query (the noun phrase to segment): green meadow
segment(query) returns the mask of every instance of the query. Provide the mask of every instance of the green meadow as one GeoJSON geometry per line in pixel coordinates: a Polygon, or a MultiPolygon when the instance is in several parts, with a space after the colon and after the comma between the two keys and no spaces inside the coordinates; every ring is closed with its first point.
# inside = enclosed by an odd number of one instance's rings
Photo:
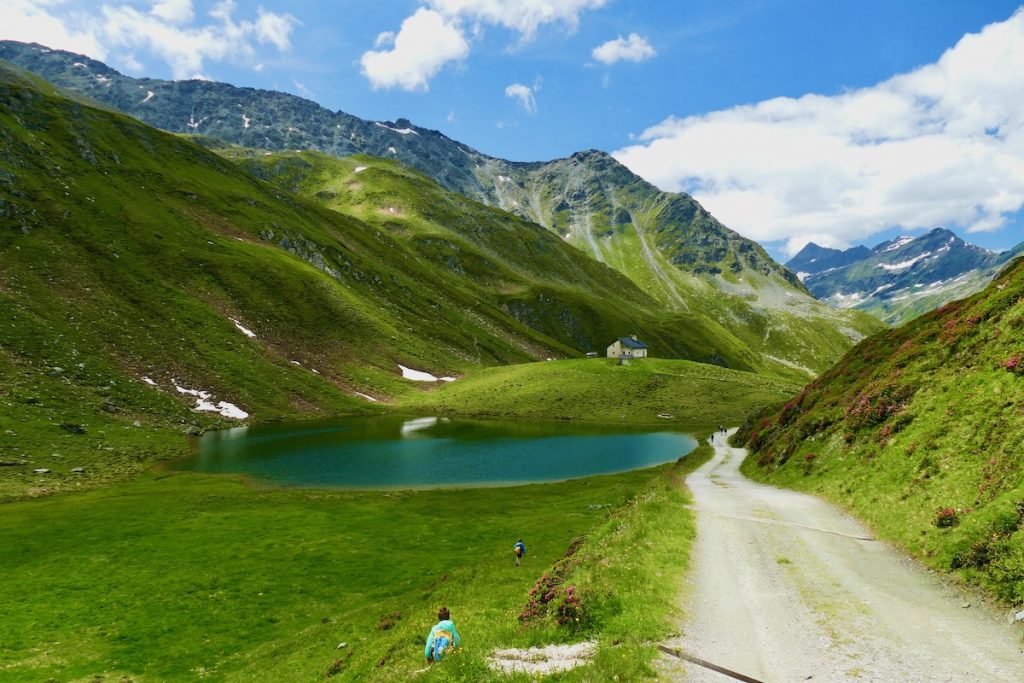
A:
{"type": "Polygon", "coordinates": [[[786,380],[689,361],[648,358],[620,365],[613,359],[600,358],[540,362],[488,368],[476,371],[462,380],[429,391],[409,392],[398,401],[398,406],[410,411],[481,417],[579,420],[609,423],[650,423],[694,425],[712,429],[720,424],[737,424],[753,412],[778,403],[798,390],[800,386],[786,380]]]}
{"type": "MultiPolygon", "coordinates": [[[[420,676],[422,680],[487,680],[486,654],[495,647],[598,638],[601,677],[619,672],[625,680],[648,673],[653,641],[669,633],[671,608],[695,529],[679,476],[708,455],[705,445],[678,464],[611,476],[513,488],[360,493],[309,489],[267,489],[230,477],[152,473],[126,484],[83,493],[6,503],[0,516],[0,624],[0,679],[7,681],[82,680],[161,681],[222,680],[407,680],[424,665],[422,643],[440,605],[448,605],[464,637],[463,650],[420,676]],[[518,618],[537,579],[553,568],[563,588],[571,583],[582,597],[581,620],[559,626],[553,614],[540,614],[524,625],[518,618]],[[514,567],[511,545],[522,536],[529,548],[522,567],[514,567]]],[[[586,681],[596,676],[594,665],[561,678],[586,681]]]]}

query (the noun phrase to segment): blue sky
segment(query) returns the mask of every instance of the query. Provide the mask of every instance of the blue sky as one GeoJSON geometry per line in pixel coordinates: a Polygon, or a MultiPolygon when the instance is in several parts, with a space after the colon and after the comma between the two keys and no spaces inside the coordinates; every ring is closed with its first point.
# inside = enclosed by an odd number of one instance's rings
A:
{"type": "Polygon", "coordinates": [[[493,155],[515,160],[546,160],[589,148],[605,149],[663,189],[689,191],[729,226],[761,242],[782,260],[809,239],[838,247],[948,226],[973,243],[1000,250],[1024,240],[1024,120],[1024,67],[1005,55],[1024,52],[1024,20],[1015,16],[1018,2],[827,0],[699,0],[657,3],[626,0],[432,0],[210,2],[205,0],[3,0],[5,21],[0,37],[34,41],[90,54],[127,73],[168,78],[204,77],[249,86],[285,90],[372,120],[408,118],[493,155]],[[981,94],[962,83],[986,82],[981,94]],[[929,102],[923,111],[906,111],[923,99],[929,102]]]}

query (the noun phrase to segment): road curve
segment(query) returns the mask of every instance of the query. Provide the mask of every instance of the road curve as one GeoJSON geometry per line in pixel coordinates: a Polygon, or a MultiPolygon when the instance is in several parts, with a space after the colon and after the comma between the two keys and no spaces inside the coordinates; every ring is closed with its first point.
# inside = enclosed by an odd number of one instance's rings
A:
{"type": "MultiPolygon", "coordinates": [[[[688,620],[681,625],[681,636],[667,643],[699,658],[760,681],[877,681],[907,683],[1024,681],[1024,649],[1020,634],[984,606],[972,605],[932,575],[885,544],[869,540],[870,532],[849,516],[812,496],[753,483],[738,472],[747,451],[729,447],[724,434],[714,436],[715,457],[687,478],[697,509],[698,537],[694,545],[684,607],[688,620]]],[[[665,655],[660,664],[663,679],[726,683],[728,677],[665,655]]]]}

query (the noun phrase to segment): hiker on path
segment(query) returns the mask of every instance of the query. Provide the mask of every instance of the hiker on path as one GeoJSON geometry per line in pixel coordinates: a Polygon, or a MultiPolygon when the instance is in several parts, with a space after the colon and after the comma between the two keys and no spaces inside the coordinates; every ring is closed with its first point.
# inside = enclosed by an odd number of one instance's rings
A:
{"type": "Polygon", "coordinates": [[[515,555],[515,565],[520,567],[521,560],[525,553],[525,546],[521,538],[514,544],[513,548],[515,555]]]}
{"type": "Polygon", "coordinates": [[[438,622],[431,629],[426,641],[424,652],[425,657],[429,663],[442,660],[444,656],[454,651],[459,646],[460,636],[453,622],[450,617],[450,613],[447,607],[441,607],[438,612],[438,622]]]}

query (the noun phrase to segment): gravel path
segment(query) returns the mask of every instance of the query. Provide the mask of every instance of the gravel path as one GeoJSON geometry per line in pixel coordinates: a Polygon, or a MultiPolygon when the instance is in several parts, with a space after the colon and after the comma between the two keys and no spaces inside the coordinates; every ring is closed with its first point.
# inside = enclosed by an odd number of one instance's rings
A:
{"type": "MultiPolygon", "coordinates": [[[[687,479],[697,507],[698,532],[685,608],[689,621],[681,626],[683,635],[667,643],[697,657],[761,681],[879,681],[905,683],[1024,681],[1024,650],[1019,629],[1009,627],[1002,616],[982,605],[972,605],[935,577],[882,542],[865,540],[871,533],[853,519],[815,497],[750,482],[737,471],[746,451],[729,447],[723,434],[714,437],[715,457],[687,479]]],[[[726,683],[728,677],[666,656],[661,663],[664,679],[726,683]]]]}

